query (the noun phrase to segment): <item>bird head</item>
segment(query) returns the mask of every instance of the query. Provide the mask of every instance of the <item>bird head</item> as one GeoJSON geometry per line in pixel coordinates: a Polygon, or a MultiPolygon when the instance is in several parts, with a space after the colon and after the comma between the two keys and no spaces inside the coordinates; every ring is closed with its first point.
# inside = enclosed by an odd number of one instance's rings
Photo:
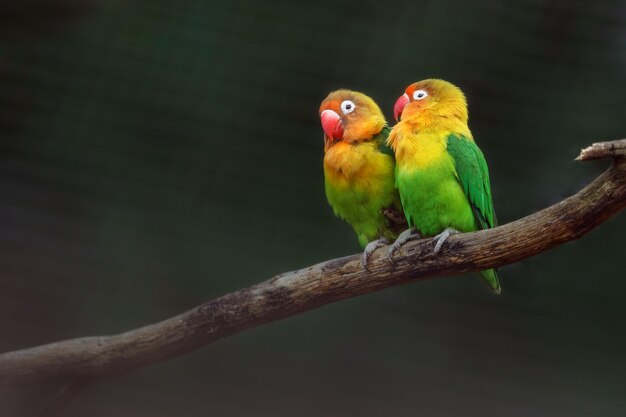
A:
{"type": "Polygon", "coordinates": [[[381,131],[386,124],[384,116],[378,105],[369,97],[362,93],[345,89],[341,89],[332,92],[322,101],[319,111],[322,127],[324,131],[325,151],[336,142],[344,141],[350,143],[370,139],[381,131]]]}
{"type": "Polygon", "coordinates": [[[394,117],[396,121],[405,120],[427,113],[432,114],[451,115],[461,120],[466,122],[468,118],[467,105],[465,97],[462,91],[454,85],[444,80],[436,79],[427,79],[412,84],[407,87],[404,94],[398,98],[394,106],[394,117]]]}

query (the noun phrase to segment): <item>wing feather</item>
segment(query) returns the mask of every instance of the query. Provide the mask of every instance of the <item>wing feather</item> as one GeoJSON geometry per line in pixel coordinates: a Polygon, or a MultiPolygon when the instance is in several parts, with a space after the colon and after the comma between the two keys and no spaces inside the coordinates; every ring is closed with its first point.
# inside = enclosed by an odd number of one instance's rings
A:
{"type": "Polygon", "coordinates": [[[461,135],[452,134],[447,137],[447,149],[454,161],[458,180],[464,191],[472,208],[475,218],[481,229],[491,228],[497,226],[497,221],[493,206],[488,167],[483,154],[479,147],[471,140],[461,135]]]}

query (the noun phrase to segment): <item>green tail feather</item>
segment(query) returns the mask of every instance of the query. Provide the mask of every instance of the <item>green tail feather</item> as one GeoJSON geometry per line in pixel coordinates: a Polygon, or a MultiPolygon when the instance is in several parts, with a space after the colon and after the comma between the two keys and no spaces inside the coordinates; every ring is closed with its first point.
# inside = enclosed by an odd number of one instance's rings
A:
{"type": "Polygon", "coordinates": [[[489,269],[480,272],[481,277],[493,293],[497,295],[501,294],[501,287],[498,278],[498,274],[496,269],[489,269]]]}

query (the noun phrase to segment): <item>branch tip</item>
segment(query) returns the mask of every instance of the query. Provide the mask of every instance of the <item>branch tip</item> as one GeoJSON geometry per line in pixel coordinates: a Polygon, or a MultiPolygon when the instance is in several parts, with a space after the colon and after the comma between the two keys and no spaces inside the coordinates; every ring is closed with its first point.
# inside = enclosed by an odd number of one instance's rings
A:
{"type": "Polygon", "coordinates": [[[574,160],[579,161],[583,161],[599,159],[610,157],[613,158],[617,158],[626,156],[626,139],[612,141],[595,143],[588,147],[581,150],[580,155],[574,160]]]}

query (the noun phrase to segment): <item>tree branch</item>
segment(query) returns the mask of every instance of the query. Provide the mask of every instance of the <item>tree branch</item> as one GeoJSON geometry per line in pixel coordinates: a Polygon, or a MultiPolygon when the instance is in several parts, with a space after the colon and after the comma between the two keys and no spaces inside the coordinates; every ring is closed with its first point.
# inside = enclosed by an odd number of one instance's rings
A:
{"type": "Polygon", "coordinates": [[[595,143],[588,147],[581,150],[580,154],[575,160],[583,161],[610,157],[617,158],[622,158],[626,157],[626,139],[622,139],[620,140],[595,143]]]}
{"type": "Polygon", "coordinates": [[[566,242],[579,238],[626,207],[626,140],[595,144],[581,152],[579,160],[613,157],[614,161],[610,168],[577,194],[532,215],[493,229],[451,236],[439,255],[434,255],[432,239],[423,239],[409,243],[402,249],[394,268],[385,260],[385,249],[380,249],[373,255],[369,273],[361,267],[359,254],[324,262],[300,270],[284,273],[250,287],[242,289],[205,303],[175,317],[117,335],[74,339],[7,353],[0,355],[0,384],[34,381],[56,377],[89,378],[115,374],[167,360],[194,350],[222,338],[262,324],[310,310],[335,301],[419,280],[502,266],[527,258],[566,242]]]}

